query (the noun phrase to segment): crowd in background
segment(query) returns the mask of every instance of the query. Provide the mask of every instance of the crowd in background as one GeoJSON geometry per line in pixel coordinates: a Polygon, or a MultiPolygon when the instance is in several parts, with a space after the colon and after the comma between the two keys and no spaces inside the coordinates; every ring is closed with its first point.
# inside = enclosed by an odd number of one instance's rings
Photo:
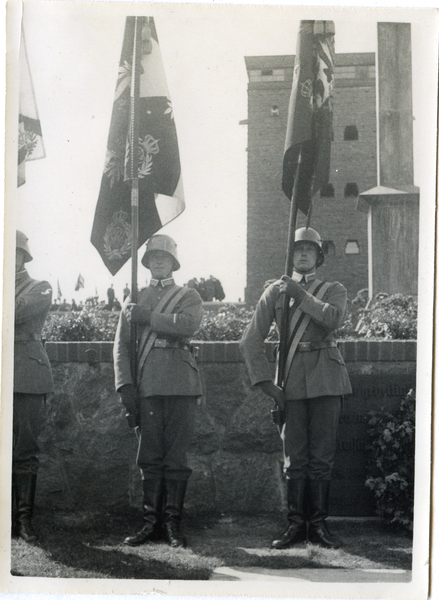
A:
{"type": "MultiPolygon", "coordinates": [[[[120,311],[122,307],[121,303],[116,296],[113,284],[107,289],[107,302],[103,301],[99,301],[99,295],[92,296],[86,299],[85,305],[81,300],[78,305],[73,298],[70,303],[64,299],[58,300],[55,298],[51,306],[51,312],[78,312],[83,310],[86,305],[96,307],[113,312],[120,311]]],[[[186,284],[186,286],[197,290],[204,302],[215,301],[224,301],[225,295],[221,282],[216,278],[211,275],[208,279],[202,278],[198,281],[197,277],[190,279],[186,284]]],[[[130,290],[127,283],[123,291],[123,302],[129,296],[130,290]]]]}

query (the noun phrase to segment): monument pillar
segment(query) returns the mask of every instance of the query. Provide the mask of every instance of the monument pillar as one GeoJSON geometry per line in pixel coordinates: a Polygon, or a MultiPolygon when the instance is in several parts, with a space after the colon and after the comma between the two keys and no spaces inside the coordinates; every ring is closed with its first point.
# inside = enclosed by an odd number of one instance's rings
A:
{"type": "Polygon", "coordinates": [[[378,23],[377,81],[378,99],[378,186],[359,195],[357,209],[368,213],[368,259],[369,298],[380,292],[391,294],[399,293],[417,295],[419,223],[419,188],[414,186],[413,169],[413,125],[412,102],[411,47],[411,32],[409,23],[378,23]]]}

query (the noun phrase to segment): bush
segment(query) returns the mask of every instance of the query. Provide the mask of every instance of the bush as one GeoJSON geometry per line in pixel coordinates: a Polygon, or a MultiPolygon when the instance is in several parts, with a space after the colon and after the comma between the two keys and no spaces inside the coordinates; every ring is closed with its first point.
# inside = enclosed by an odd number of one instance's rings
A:
{"type": "Polygon", "coordinates": [[[394,414],[385,411],[369,413],[368,432],[371,442],[368,448],[370,453],[369,472],[365,484],[374,493],[377,514],[385,519],[388,524],[400,525],[411,531],[413,527],[414,475],[415,439],[415,392],[411,390],[402,401],[398,411],[394,414]]]}
{"type": "Polygon", "coordinates": [[[244,331],[251,319],[253,311],[243,307],[238,307],[228,304],[216,311],[205,311],[201,325],[193,337],[194,340],[213,341],[233,341],[240,340],[244,331]]]}
{"type": "Polygon", "coordinates": [[[337,337],[342,338],[351,337],[371,339],[417,339],[417,303],[412,296],[405,296],[401,294],[390,295],[383,293],[377,294],[373,303],[366,308],[367,296],[363,289],[349,305],[349,311],[346,321],[337,333],[337,337]]]}
{"type": "Polygon", "coordinates": [[[82,311],[61,314],[61,313],[50,312],[47,318],[43,329],[42,336],[48,341],[113,341],[118,321],[119,313],[111,312],[103,309],[91,303],[87,303],[82,311]]]}
{"type": "MultiPolygon", "coordinates": [[[[345,323],[336,333],[336,337],[340,339],[364,338],[373,339],[416,339],[417,304],[411,296],[378,294],[374,306],[366,308],[367,290],[362,290],[349,305],[349,310],[345,323]]],[[[50,341],[113,341],[117,325],[119,313],[106,310],[93,299],[89,299],[82,311],[68,313],[50,312],[43,331],[43,336],[50,341]]],[[[233,304],[222,304],[218,310],[205,311],[201,325],[193,337],[194,340],[211,341],[239,341],[252,317],[254,310],[233,304]]],[[[278,339],[277,326],[273,325],[267,338],[271,341],[278,339]]]]}
{"type": "MultiPolygon", "coordinates": [[[[202,322],[199,328],[192,338],[193,340],[212,341],[239,341],[248,325],[253,315],[254,309],[248,309],[244,307],[238,307],[232,304],[226,304],[217,311],[205,311],[202,322]]],[[[277,333],[275,325],[273,325],[266,340],[277,340],[277,333]]]]}

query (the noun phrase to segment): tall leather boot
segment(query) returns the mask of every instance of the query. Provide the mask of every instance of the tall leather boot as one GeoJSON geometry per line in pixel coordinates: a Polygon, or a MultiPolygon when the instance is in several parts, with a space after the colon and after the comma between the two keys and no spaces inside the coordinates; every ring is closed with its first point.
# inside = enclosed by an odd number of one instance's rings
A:
{"type": "Polygon", "coordinates": [[[157,541],[160,536],[160,530],[162,514],[163,498],[163,481],[160,479],[145,479],[143,482],[143,516],[144,526],[140,531],[133,535],[126,538],[123,543],[130,546],[136,546],[151,542],[157,541]]]}
{"type": "Polygon", "coordinates": [[[186,547],[186,540],[181,531],[181,520],[187,485],[187,480],[165,480],[164,522],[163,523],[165,540],[169,543],[171,547],[186,547]]]}
{"type": "Polygon", "coordinates": [[[288,527],[279,538],[272,542],[272,548],[277,549],[283,549],[288,548],[307,539],[306,517],[305,510],[305,496],[307,483],[307,479],[287,479],[288,527]]]}
{"type": "Polygon", "coordinates": [[[27,542],[32,543],[38,541],[38,537],[32,527],[31,523],[33,512],[37,475],[32,473],[24,473],[14,475],[17,511],[16,523],[17,521],[17,535],[27,542]]]}
{"type": "Polygon", "coordinates": [[[327,548],[339,548],[343,545],[340,538],[330,532],[325,520],[328,516],[329,492],[330,484],[330,480],[309,480],[309,519],[308,538],[310,542],[314,543],[327,548]]]}

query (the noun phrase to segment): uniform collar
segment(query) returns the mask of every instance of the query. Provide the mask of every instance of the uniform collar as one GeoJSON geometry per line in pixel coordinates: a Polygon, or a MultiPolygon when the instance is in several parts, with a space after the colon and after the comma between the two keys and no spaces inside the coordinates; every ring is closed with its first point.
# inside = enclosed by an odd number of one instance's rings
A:
{"type": "Polygon", "coordinates": [[[172,276],[168,278],[160,280],[152,278],[150,281],[150,287],[158,287],[156,286],[166,287],[174,284],[174,280],[172,276]]]}
{"type": "Polygon", "coordinates": [[[28,277],[29,277],[27,270],[24,267],[23,269],[15,273],[15,281],[17,284],[22,282],[23,281],[28,277]]]}
{"type": "Polygon", "coordinates": [[[292,279],[297,282],[301,282],[303,278],[305,278],[305,282],[308,283],[316,279],[316,275],[315,272],[311,273],[305,274],[300,273],[294,270],[292,275],[292,279]]]}

